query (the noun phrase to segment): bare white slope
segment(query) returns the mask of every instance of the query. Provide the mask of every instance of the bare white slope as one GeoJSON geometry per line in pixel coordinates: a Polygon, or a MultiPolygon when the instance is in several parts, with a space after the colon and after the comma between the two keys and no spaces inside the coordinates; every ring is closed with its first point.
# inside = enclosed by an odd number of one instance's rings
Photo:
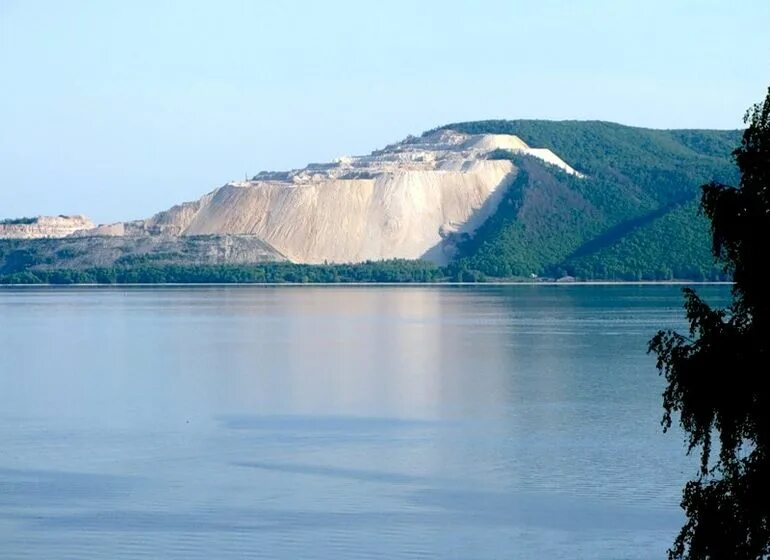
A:
{"type": "Polygon", "coordinates": [[[501,149],[534,155],[571,173],[577,173],[550,150],[532,149],[514,135],[467,135],[445,130],[404,141],[366,156],[343,157],[331,164],[312,164],[303,169],[281,173],[261,173],[251,181],[229,183],[196,201],[176,206],[145,221],[99,227],[91,233],[105,235],[168,234],[175,235],[228,234],[252,234],[267,242],[292,261],[301,263],[350,262],[396,258],[428,258],[437,262],[445,262],[453,246],[450,233],[474,231],[495,209],[506,187],[515,177],[517,170],[509,160],[487,159],[487,153],[501,149]]]}
{"type": "Polygon", "coordinates": [[[549,149],[545,148],[532,148],[518,137],[514,135],[494,134],[472,135],[465,144],[473,150],[484,152],[488,152],[496,150],[504,150],[516,153],[533,156],[559,168],[572,175],[583,176],[575,170],[549,149]]]}
{"type": "MultiPolygon", "coordinates": [[[[370,259],[419,258],[442,241],[442,233],[473,230],[468,221],[513,173],[513,166],[508,161],[477,161],[462,173],[439,170],[417,170],[383,174],[374,179],[344,180],[325,180],[288,188],[278,184],[229,185],[217,190],[213,197],[186,227],[182,234],[192,235],[239,231],[253,234],[266,241],[294,262],[356,262],[370,259]]],[[[479,217],[473,221],[476,225],[488,216],[479,217]]]]}
{"type": "Polygon", "coordinates": [[[22,239],[45,238],[62,238],[83,230],[89,230],[95,226],[87,217],[79,215],[71,216],[60,215],[58,216],[39,216],[31,220],[18,220],[0,224],[0,238],[15,238],[22,239]]]}

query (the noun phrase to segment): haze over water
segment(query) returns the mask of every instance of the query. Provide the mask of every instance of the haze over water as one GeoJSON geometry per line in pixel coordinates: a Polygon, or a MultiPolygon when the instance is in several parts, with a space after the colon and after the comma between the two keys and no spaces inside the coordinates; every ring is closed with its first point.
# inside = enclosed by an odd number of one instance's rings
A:
{"type": "MultiPolygon", "coordinates": [[[[682,483],[696,472],[697,459],[685,458],[681,434],[662,435],[660,394],[663,388],[645,344],[659,327],[683,327],[680,286],[508,286],[89,288],[0,290],[0,542],[3,558],[323,558],[589,558],[602,559],[663,557],[683,519],[678,506],[682,483]]],[[[728,293],[727,287],[705,286],[698,289],[719,303],[728,293]]]]}

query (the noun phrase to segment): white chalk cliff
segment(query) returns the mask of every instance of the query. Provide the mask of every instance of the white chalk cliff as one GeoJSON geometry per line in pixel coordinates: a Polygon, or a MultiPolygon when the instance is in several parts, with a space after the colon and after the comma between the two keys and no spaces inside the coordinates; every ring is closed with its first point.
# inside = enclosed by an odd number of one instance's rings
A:
{"type": "Polygon", "coordinates": [[[446,262],[452,250],[451,233],[471,233],[494,212],[504,191],[519,171],[508,159],[489,158],[489,153],[504,150],[534,156],[571,174],[580,175],[549,149],[530,147],[514,135],[467,135],[444,129],[418,137],[412,137],[366,156],[342,157],[330,164],[311,164],[303,169],[286,172],[263,172],[250,181],[229,183],[194,201],[175,206],[146,220],[102,226],[76,235],[134,236],[149,235],[188,236],[210,234],[252,235],[267,243],[290,260],[297,263],[350,262],[396,258],[425,258],[441,263],[446,262]]]}
{"type": "Polygon", "coordinates": [[[0,222],[0,238],[26,239],[47,238],[64,238],[76,232],[93,229],[95,224],[85,217],[80,215],[72,216],[58,215],[60,216],[38,216],[34,218],[25,218],[0,222]]]}

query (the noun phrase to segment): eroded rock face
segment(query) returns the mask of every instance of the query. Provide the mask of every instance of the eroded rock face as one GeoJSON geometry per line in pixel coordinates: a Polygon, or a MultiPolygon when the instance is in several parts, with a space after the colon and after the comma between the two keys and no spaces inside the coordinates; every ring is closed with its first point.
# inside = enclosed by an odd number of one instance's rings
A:
{"type": "Polygon", "coordinates": [[[28,219],[8,220],[0,223],[0,238],[28,239],[43,238],[63,238],[77,232],[94,228],[93,222],[84,216],[68,216],[61,215],[57,216],[40,216],[28,219]]]}
{"type": "Polygon", "coordinates": [[[467,135],[443,129],[418,138],[412,137],[366,156],[346,156],[327,164],[311,164],[302,169],[285,172],[262,172],[249,181],[228,183],[195,201],[175,206],[146,220],[101,226],[78,235],[134,236],[151,235],[252,235],[265,241],[290,260],[297,263],[354,262],[395,258],[424,258],[444,264],[451,255],[456,234],[471,233],[493,213],[506,188],[514,179],[518,171],[510,160],[490,158],[490,154],[501,150],[532,155],[573,174],[580,175],[549,149],[532,149],[518,137],[510,135],[467,135]]]}

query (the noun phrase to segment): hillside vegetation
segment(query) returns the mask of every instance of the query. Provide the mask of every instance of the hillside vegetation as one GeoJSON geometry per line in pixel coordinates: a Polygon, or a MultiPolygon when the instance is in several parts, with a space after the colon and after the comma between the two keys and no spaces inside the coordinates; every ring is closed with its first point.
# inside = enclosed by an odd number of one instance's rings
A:
{"type": "Polygon", "coordinates": [[[454,268],[494,277],[573,276],[583,279],[653,280],[672,279],[724,279],[723,271],[715,265],[710,252],[708,222],[697,213],[701,185],[713,180],[729,183],[737,181],[737,171],[730,154],[740,141],[740,131],[692,130],[650,130],[603,122],[554,121],[483,121],[448,125],[446,128],[468,133],[516,134],[529,144],[551,148],[586,177],[576,178],[533,158],[508,155],[522,171],[495,214],[477,232],[474,238],[461,243],[454,268]]]}

